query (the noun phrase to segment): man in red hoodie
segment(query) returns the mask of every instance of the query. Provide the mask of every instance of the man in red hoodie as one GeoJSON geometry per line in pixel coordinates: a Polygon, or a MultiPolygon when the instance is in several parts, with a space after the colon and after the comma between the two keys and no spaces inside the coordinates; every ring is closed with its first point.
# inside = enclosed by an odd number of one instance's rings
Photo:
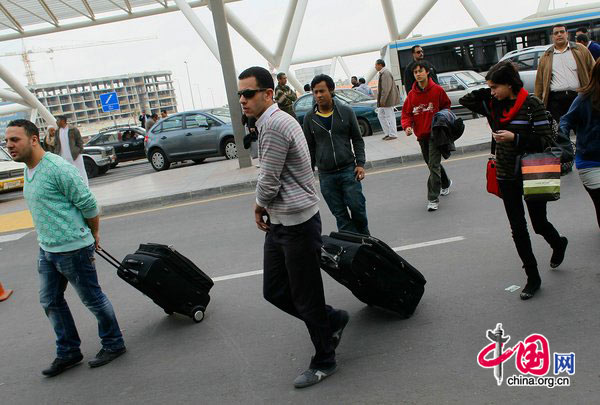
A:
{"type": "Polygon", "coordinates": [[[451,182],[441,164],[441,151],[432,144],[430,135],[433,116],[439,111],[445,109],[450,109],[451,103],[445,91],[429,77],[429,67],[427,63],[419,61],[413,66],[413,73],[416,80],[404,103],[402,113],[402,124],[407,136],[415,134],[420,145],[423,157],[428,166],[430,173],[428,181],[428,202],[427,207],[428,211],[434,211],[438,209],[440,195],[449,195],[451,182]]]}

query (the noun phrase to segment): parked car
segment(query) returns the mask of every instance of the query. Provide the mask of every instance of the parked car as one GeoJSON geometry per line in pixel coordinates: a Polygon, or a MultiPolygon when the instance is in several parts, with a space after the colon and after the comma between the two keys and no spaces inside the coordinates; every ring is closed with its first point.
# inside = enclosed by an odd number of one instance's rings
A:
{"type": "Polygon", "coordinates": [[[519,74],[526,90],[532,94],[534,93],[535,81],[538,66],[540,58],[549,47],[551,45],[544,45],[540,46],[535,46],[509,52],[502,57],[500,61],[503,61],[508,59],[515,63],[519,71],[519,74]]]}
{"type": "Polygon", "coordinates": [[[134,126],[119,126],[101,130],[98,134],[92,136],[86,145],[93,146],[108,146],[113,147],[116,153],[117,159],[111,166],[112,168],[117,167],[118,163],[133,160],[146,158],[146,154],[144,148],[144,139],[146,132],[143,128],[134,126]]]}
{"type": "Polygon", "coordinates": [[[474,114],[459,104],[459,99],[474,90],[485,88],[487,87],[485,77],[474,71],[466,70],[468,71],[455,71],[440,73],[437,74],[439,84],[446,92],[451,102],[451,109],[458,115],[465,115],[477,118],[477,114],[474,114]]]}
{"type": "Polygon", "coordinates": [[[159,171],[168,169],[173,162],[192,160],[196,163],[201,163],[208,157],[224,156],[228,159],[234,159],[238,156],[229,114],[212,114],[207,111],[198,110],[194,111],[188,111],[171,115],[157,122],[146,135],[145,144],[148,159],[155,170],[159,171]]]}
{"type": "Polygon", "coordinates": [[[24,170],[26,166],[24,163],[14,161],[8,152],[2,147],[0,147],[0,192],[3,192],[23,188],[24,182],[24,170]]]}
{"type": "Polygon", "coordinates": [[[117,160],[117,156],[113,147],[105,146],[89,146],[85,145],[82,155],[86,171],[88,178],[93,178],[99,175],[105,174],[117,160]]]}
{"type": "MultiPolygon", "coordinates": [[[[336,101],[350,105],[356,114],[361,134],[364,137],[382,130],[381,125],[377,117],[376,108],[377,101],[355,90],[349,89],[341,89],[335,91],[335,95],[336,101]]],[[[314,103],[312,94],[305,94],[299,98],[294,104],[293,108],[300,124],[302,125],[306,113],[312,109],[314,103]]],[[[401,115],[402,105],[397,105],[395,110],[397,129],[401,129],[401,115]]]]}

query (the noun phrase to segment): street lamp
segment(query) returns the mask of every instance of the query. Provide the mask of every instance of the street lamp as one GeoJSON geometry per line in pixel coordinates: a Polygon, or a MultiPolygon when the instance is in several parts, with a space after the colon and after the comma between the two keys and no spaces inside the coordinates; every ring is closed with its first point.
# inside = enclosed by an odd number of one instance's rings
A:
{"type": "Polygon", "coordinates": [[[200,88],[200,84],[194,84],[196,87],[197,88],[200,102],[200,108],[203,109],[204,107],[203,108],[203,104],[200,88]]]}
{"type": "Polygon", "coordinates": [[[186,68],[188,79],[189,88],[192,101],[193,108],[194,110],[196,109],[194,100],[192,88],[189,71],[188,65],[188,61],[184,61],[186,68]]]}
{"type": "Polygon", "coordinates": [[[178,79],[175,79],[177,83],[177,88],[179,91],[180,97],[181,95],[181,100],[183,111],[185,111],[185,105],[183,97],[183,95],[180,83],[178,79]]]}

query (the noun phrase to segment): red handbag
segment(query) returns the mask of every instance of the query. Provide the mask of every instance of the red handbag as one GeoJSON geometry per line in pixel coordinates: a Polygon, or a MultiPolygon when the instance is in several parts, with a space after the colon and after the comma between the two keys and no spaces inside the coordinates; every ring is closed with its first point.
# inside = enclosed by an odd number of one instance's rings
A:
{"type": "Polygon", "coordinates": [[[486,176],[487,184],[487,190],[488,192],[497,196],[501,198],[502,196],[499,187],[497,176],[496,162],[495,157],[489,157],[487,164],[486,176]]]}

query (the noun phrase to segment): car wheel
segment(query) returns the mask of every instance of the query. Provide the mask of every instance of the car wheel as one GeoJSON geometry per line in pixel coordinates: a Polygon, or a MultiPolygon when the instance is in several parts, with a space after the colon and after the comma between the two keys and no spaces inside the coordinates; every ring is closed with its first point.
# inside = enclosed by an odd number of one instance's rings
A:
{"type": "Polygon", "coordinates": [[[84,158],[84,165],[86,172],[88,178],[93,178],[97,176],[98,175],[99,169],[95,162],[90,158],[84,158]]]}
{"type": "Polygon", "coordinates": [[[163,151],[159,149],[154,149],[150,155],[150,162],[154,170],[159,171],[167,170],[170,166],[170,162],[168,161],[167,157],[163,151]]]}
{"type": "Polygon", "coordinates": [[[119,163],[119,161],[117,160],[109,166],[111,167],[109,168],[114,169],[119,163]]]}
{"type": "Polygon", "coordinates": [[[200,164],[204,162],[205,160],[205,158],[202,158],[198,159],[193,159],[193,162],[196,164],[200,164]]]}
{"type": "Polygon", "coordinates": [[[358,119],[358,123],[361,136],[363,137],[371,135],[371,130],[369,125],[367,121],[363,119],[358,119]]]}
{"type": "Polygon", "coordinates": [[[99,175],[103,175],[107,173],[107,171],[113,166],[109,165],[105,165],[105,166],[99,168],[98,171],[99,175]]]}
{"type": "Polygon", "coordinates": [[[223,148],[224,154],[224,156],[228,159],[235,159],[238,157],[237,152],[237,147],[233,138],[229,138],[225,140],[223,148]]]}

